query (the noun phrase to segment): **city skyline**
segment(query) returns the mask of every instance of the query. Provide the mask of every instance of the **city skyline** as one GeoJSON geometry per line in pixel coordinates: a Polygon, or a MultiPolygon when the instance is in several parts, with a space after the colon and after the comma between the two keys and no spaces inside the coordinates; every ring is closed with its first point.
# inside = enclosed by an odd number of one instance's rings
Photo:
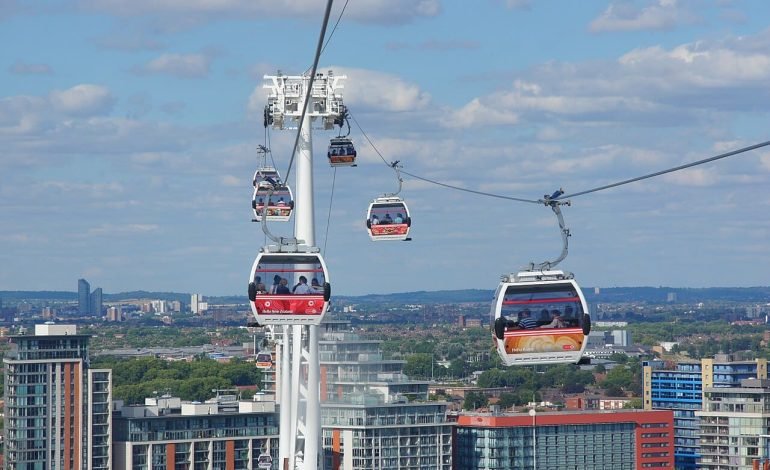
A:
{"type": "MultiPolygon", "coordinates": [[[[407,172],[454,186],[534,200],[561,187],[570,194],[661,170],[767,140],[770,67],[770,5],[761,1],[639,0],[586,3],[515,0],[478,2],[368,0],[350,3],[321,58],[318,71],[347,75],[342,95],[353,116],[351,135],[358,149],[359,167],[330,169],[324,155],[332,132],[314,132],[316,243],[324,252],[334,295],[495,288],[501,274],[558,256],[561,246],[556,219],[547,207],[452,191],[405,175],[402,193],[412,216],[412,242],[370,242],[363,223],[370,199],[398,188],[394,173],[380,160],[400,160],[407,172]]],[[[249,269],[265,237],[251,218],[251,179],[257,164],[256,146],[269,143],[279,171],[286,172],[294,131],[271,131],[268,143],[262,126],[263,74],[300,74],[310,67],[324,10],[320,2],[204,1],[188,5],[169,0],[126,2],[98,0],[36,2],[17,0],[0,9],[2,38],[14,47],[0,51],[0,138],[5,150],[0,162],[0,265],[0,290],[72,290],[73,279],[94,279],[107,292],[146,290],[201,293],[214,296],[246,294],[249,269]]],[[[760,149],[704,166],[576,198],[562,210],[571,233],[569,257],[560,265],[585,286],[729,287],[770,285],[770,222],[767,218],[770,150],[760,149]]],[[[270,224],[272,232],[290,237],[294,222],[270,224]]],[[[338,1],[331,12],[330,33],[344,4],[338,1]]]]}

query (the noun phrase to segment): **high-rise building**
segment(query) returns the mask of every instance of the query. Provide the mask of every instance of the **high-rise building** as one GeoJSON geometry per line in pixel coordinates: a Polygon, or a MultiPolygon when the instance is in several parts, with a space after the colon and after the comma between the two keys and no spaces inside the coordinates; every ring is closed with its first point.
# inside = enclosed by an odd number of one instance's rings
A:
{"type": "Polygon", "coordinates": [[[695,412],[701,410],[703,401],[703,389],[707,387],[732,387],[738,385],[743,378],[767,378],[767,359],[759,359],[752,361],[733,361],[729,355],[720,354],[713,358],[706,358],[699,361],[668,363],[659,360],[644,362],[644,409],[673,410],[674,414],[675,456],[677,469],[688,470],[698,468],[700,421],[695,412]]]}
{"type": "Polygon", "coordinates": [[[694,412],[700,421],[700,449],[699,468],[705,470],[751,470],[768,468],[770,464],[770,436],[767,431],[770,427],[770,382],[766,379],[743,379],[738,386],[724,387],[709,386],[703,389],[704,399],[703,410],[694,412]]]}
{"type": "Polygon", "coordinates": [[[111,469],[111,371],[88,368],[88,335],[78,335],[74,325],[35,325],[35,335],[11,336],[11,350],[3,358],[5,369],[5,427],[4,431],[5,451],[4,469],[101,470],[111,469]]]}
{"type": "Polygon", "coordinates": [[[79,314],[84,315],[88,315],[90,312],[90,284],[84,279],[78,279],[78,310],[79,314]]]}
{"type": "Polygon", "coordinates": [[[107,309],[106,316],[106,320],[109,322],[119,322],[124,320],[122,313],[122,309],[120,305],[112,306],[107,309]]]}
{"type": "Polygon", "coordinates": [[[190,308],[191,312],[195,314],[201,314],[205,311],[207,306],[203,306],[203,296],[199,294],[191,294],[190,308]]]}
{"type": "Polygon", "coordinates": [[[483,413],[461,413],[457,419],[455,446],[455,468],[464,470],[487,469],[530,469],[633,470],[647,468],[674,468],[673,413],[669,411],[622,410],[618,411],[550,412],[498,414],[483,413]]]}
{"type": "Polygon", "coordinates": [[[102,288],[97,288],[90,294],[89,305],[89,311],[90,315],[100,317],[102,316],[103,302],[103,293],[102,288]]]}
{"type": "Polygon", "coordinates": [[[144,405],[117,407],[114,422],[115,470],[178,469],[232,470],[263,469],[258,465],[277,461],[278,447],[278,417],[273,395],[255,395],[254,401],[238,401],[234,395],[221,395],[205,402],[182,402],[179,398],[168,396],[146,399],[144,405]]]}
{"type": "Polygon", "coordinates": [[[375,469],[396,468],[407,470],[448,470],[452,468],[452,424],[446,418],[447,402],[428,401],[428,382],[411,380],[402,372],[405,361],[383,359],[380,347],[382,341],[362,339],[350,331],[350,322],[328,321],[321,325],[322,335],[319,344],[321,375],[321,415],[324,455],[324,468],[331,470],[375,469]]]}

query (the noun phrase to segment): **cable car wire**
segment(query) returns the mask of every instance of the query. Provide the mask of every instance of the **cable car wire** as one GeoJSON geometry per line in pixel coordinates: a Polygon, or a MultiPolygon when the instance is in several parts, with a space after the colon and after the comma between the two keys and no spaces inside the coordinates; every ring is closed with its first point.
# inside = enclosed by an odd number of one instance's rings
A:
{"type": "MultiPolygon", "coordinates": [[[[600,191],[682,170],[697,166],[714,161],[737,155],[763,147],[770,146],[770,141],[766,141],[760,143],[723,153],[715,156],[641,176],[606,185],[591,189],[568,194],[563,194],[557,197],[535,200],[515,197],[464,188],[434,180],[424,177],[402,170],[400,172],[413,178],[450,189],[466,192],[483,196],[528,203],[543,204],[548,205],[548,199],[553,201],[562,200],[600,191]]],[[[357,121],[354,116],[349,115],[367,141],[387,166],[393,166],[383,156],[357,121]]]]}
{"type": "MultiPolygon", "coordinates": [[[[414,178],[436,185],[451,189],[475,194],[484,196],[497,198],[520,202],[532,203],[537,204],[541,204],[541,201],[514,197],[474,190],[460,187],[446,183],[444,183],[410,173],[401,169],[400,172],[414,178]]],[[[372,147],[376,153],[388,167],[393,168],[393,164],[388,162],[377,148],[352,114],[349,114],[350,119],[351,118],[367,141],[372,147]]]]}
{"type": "Polygon", "coordinates": [[[306,116],[307,108],[307,102],[309,104],[312,87],[321,53],[325,35],[329,20],[333,0],[328,0],[325,10],[322,26],[319,37],[311,73],[304,100],[305,106],[303,107],[299,122],[296,136],[288,168],[284,181],[288,181],[296,154],[299,141],[302,130],[302,126],[306,116]]]}
{"type": "Polygon", "coordinates": [[[614,183],[587,190],[565,195],[559,196],[558,200],[575,197],[627,184],[662,175],[678,171],[707,163],[743,153],[770,145],[770,141],[766,141],[760,143],[727,152],[708,158],[664,170],[614,183]]]}
{"type": "MultiPolygon", "coordinates": [[[[336,21],[330,33],[321,50],[321,54],[323,53],[331,40],[339,24],[347,6],[350,0],[346,0],[336,21]]],[[[309,70],[309,67],[305,72],[306,74],[309,70]]]]}
{"type": "MultiPolygon", "coordinates": [[[[269,128],[265,126],[265,140],[267,145],[267,149],[270,150],[271,148],[271,144],[269,128]]],[[[277,168],[274,158],[272,154],[272,151],[269,151],[269,153],[272,165],[273,168],[277,168]]]]}
{"type": "Polygon", "coordinates": [[[324,238],[324,242],[322,254],[324,256],[326,256],[326,250],[328,238],[330,223],[331,214],[334,196],[337,169],[335,166],[333,174],[333,179],[331,188],[331,192],[326,226],[324,238]]]}

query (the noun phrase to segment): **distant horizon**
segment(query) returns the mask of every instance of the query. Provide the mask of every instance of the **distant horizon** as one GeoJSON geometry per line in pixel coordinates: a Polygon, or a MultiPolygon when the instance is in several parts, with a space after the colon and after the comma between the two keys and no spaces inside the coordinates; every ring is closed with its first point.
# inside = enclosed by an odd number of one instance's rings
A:
{"type": "MultiPolygon", "coordinates": [[[[654,286],[614,286],[610,287],[596,286],[580,286],[584,293],[592,295],[595,288],[602,290],[607,289],[652,289],[679,290],[740,289],[770,289],[770,285],[763,286],[758,284],[757,286],[726,286],[692,287],[654,286]]],[[[359,294],[335,294],[332,290],[332,298],[336,296],[341,297],[356,297],[379,296],[402,295],[426,293],[475,291],[485,292],[486,291],[494,292],[497,286],[488,289],[480,288],[421,290],[379,293],[359,294]]],[[[109,296],[124,295],[134,293],[162,294],[173,295],[183,295],[187,296],[195,294],[199,294],[205,297],[247,297],[246,293],[242,294],[229,294],[221,295],[196,292],[161,291],[140,289],[112,293],[103,291],[103,296],[109,296]]],[[[61,293],[71,295],[77,297],[78,291],[58,290],[37,290],[19,289],[17,290],[0,290],[0,299],[4,293],[61,293]]]]}

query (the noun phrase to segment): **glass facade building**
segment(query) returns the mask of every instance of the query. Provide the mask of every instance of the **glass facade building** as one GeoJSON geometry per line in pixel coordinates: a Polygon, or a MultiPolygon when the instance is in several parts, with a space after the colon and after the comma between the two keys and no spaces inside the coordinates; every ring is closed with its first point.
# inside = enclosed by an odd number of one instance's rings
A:
{"type": "Polygon", "coordinates": [[[690,470],[698,468],[700,441],[700,421],[695,412],[702,409],[704,387],[730,387],[739,384],[741,380],[748,378],[767,378],[767,362],[764,358],[753,361],[732,361],[728,355],[718,355],[714,357],[696,361],[669,363],[662,361],[649,361],[644,363],[644,409],[665,409],[674,411],[674,423],[676,468],[682,470],[690,470]]]}
{"type": "Polygon", "coordinates": [[[274,469],[278,469],[278,416],[272,396],[264,396],[258,401],[237,401],[233,395],[226,395],[201,403],[184,403],[174,397],[147,398],[145,405],[117,407],[114,422],[115,470],[246,470],[257,469],[262,457],[269,455],[274,469]]]}
{"type": "Polygon", "coordinates": [[[465,413],[458,416],[454,460],[456,469],[481,469],[496,470],[520,468],[531,468],[553,470],[633,470],[645,468],[673,468],[673,414],[669,411],[644,411],[628,410],[609,412],[575,412],[523,414],[491,414],[465,413]]]}
{"type": "Polygon", "coordinates": [[[428,401],[428,382],[411,380],[402,372],[405,361],[384,359],[380,350],[380,341],[362,339],[350,331],[349,322],[327,321],[321,325],[322,333],[319,345],[321,372],[321,415],[324,455],[324,468],[331,470],[387,469],[420,470],[450,470],[452,466],[452,445],[453,423],[446,420],[447,402],[428,401]]]}
{"type": "Polygon", "coordinates": [[[704,387],[704,405],[702,410],[695,412],[700,421],[700,449],[699,468],[706,470],[750,470],[767,468],[770,463],[770,392],[770,380],[748,379],[741,381],[740,386],[728,387],[704,387]]]}
{"type": "Polygon", "coordinates": [[[78,308],[79,314],[83,315],[87,315],[90,311],[90,284],[84,279],[78,279],[78,308]]]}
{"type": "Polygon", "coordinates": [[[5,368],[5,427],[4,431],[5,449],[4,470],[93,470],[111,469],[111,436],[110,430],[111,414],[109,385],[111,380],[111,370],[88,369],[88,336],[76,334],[75,325],[36,325],[34,335],[11,336],[11,349],[3,360],[5,368]]]}

